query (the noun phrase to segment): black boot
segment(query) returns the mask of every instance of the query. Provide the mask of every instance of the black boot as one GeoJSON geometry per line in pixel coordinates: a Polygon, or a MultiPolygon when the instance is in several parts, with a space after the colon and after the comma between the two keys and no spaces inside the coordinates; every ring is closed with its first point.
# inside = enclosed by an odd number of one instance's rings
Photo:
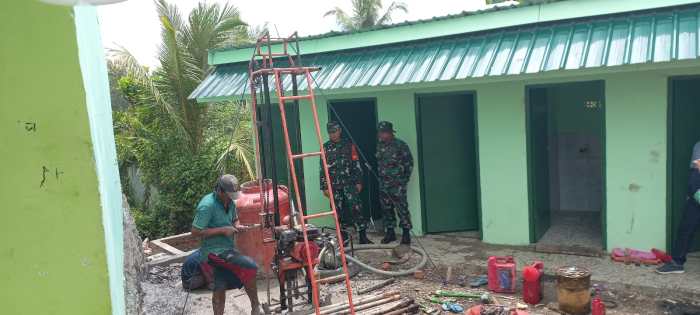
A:
{"type": "Polygon", "coordinates": [[[358,234],[359,234],[359,243],[362,244],[375,244],[370,240],[368,238],[366,232],[366,230],[360,230],[358,234]]]}
{"type": "Polygon", "coordinates": [[[403,231],[402,237],[401,244],[408,245],[412,244],[411,243],[410,229],[404,228],[403,231]]]}
{"type": "Polygon", "coordinates": [[[396,241],[397,239],[394,229],[387,229],[387,230],[384,237],[381,241],[381,244],[387,244],[396,241]]]}

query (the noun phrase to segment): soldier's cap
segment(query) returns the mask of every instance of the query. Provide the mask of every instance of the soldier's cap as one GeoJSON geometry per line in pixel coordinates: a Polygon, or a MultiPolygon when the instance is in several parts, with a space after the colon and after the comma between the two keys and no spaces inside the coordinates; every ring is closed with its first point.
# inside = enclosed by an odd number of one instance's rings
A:
{"type": "Polygon", "coordinates": [[[336,132],[337,130],[341,129],[341,127],[339,123],[335,121],[329,121],[327,124],[327,131],[330,133],[336,132]]]}
{"type": "Polygon", "coordinates": [[[378,131],[381,132],[395,132],[394,128],[393,130],[393,125],[391,122],[387,121],[382,121],[378,123],[378,131]]]}
{"type": "Polygon", "coordinates": [[[221,176],[217,179],[216,188],[217,191],[226,193],[232,200],[237,200],[240,196],[240,187],[238,179],[234,175],[226,174],[221,176]]]}

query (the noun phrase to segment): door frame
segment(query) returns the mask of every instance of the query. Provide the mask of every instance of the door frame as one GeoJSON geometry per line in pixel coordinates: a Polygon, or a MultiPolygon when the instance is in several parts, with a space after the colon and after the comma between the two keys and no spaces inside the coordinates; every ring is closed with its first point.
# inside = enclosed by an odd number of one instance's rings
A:
{"type": "Polygon", "coordinates": [[[421,134],[422,134],[422,125],[420,119],[421,112],[420,107],[420,97],[425,96],[449,96],[456,95],[471,96],[473,101],[473,120],[475,153],[476,191],[477,223],[478,227],[479,239],[483,239],[482,208],[481,183],[480,167],[478,115],[477,94],[473,89],[466,91],[434,92],[414,93],[414,104],[416,131],[417,150],[418,160],[418,168],[420,195],[421,213],[421,224],[426,235],[427,233],[427,220],[425,190],[425,183],[423,180],[425,177],[423,165],[423,146],[421,134]]]}
{"type": "Polygon", "coordinates": [[[666,178],[667,182],[666,189],[666,235],[666,245],[669,252],[673,249],[674,234],[675,230],[673,228],[674,217],[673,212],[674,212],[672,198],[672,194],[674,190],[672,171],[674,166],[673,159],[673,105],[675,100],[673,90],[674,84],[676,81],[689,80],[695,80],[700,79],[700,75],[682,75],[680,76],[672,76],[667,79],[667,122],[666,167],[666,178]]]}
{"type": "MultiPolygon", "coordinates": [[[[337,113],[332,107],[332,103],[349,102],[371,102],[374,106],[374,113],[375,120],[373,123],[373,127],[376,128],[379,120],[378,103],[376,97],[352,97],[350,98],[329,98],[326,102],[327,119],[330,121],[332,117],[332,113],[337,113]]],[[[377,170],[374,170],[374,173],[370,172],[370,176],[375,176],[377,170]]],[[[378,209],[380,215],[382,215],[381,210],[382,209],[378,209]]],[[[364,205],[367,207],[371,207],[373,205],[364,205]]],[[[346,130],[349,136],[350,135],[349,130],[346,130]]],[[[379,201],[379,195],[375,196],[379,201]]],[[[341,128],[345,129],[341,123],[341,128]]],[[[379,178],[375,178],[378,182],[379,178]]],[[[374,220],[373,216],[370,220],[374,220]]],[[[351,139],[353,142],[354,144],[354,139],[351,139]]],[[[364,152],[360,153],[364,155],[364,152]]]]}
{"type": "Polygon", "coordinates": [[[547,88],[565,85],[595,82],[600,83],[602,99],[600,106],[602,110],[602,137],[601,141],[602,165],[601,169],[602,173],[602,199],[601,218],[602,246],[603,250],[607,250],[607,150],[607,127],[606,110],[607,106],[606,99],[605,80],[601,79],[599,80],[594,80],[563,82],[540,84],[525,85],[525,111],[526,133],[527,182],[528,200],[529,235],[531,244],[537,243],[535,227],[536,216],[533,193],[534,173],[532,156],[531,125],[530,121],[531,117],[530,90],[536,88],[547,88]]]}

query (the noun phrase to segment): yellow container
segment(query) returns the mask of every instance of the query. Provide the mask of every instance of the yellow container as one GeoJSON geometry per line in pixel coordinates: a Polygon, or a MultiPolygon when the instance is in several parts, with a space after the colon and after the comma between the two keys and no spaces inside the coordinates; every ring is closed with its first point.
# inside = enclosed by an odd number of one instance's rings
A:
{"type": "Polygon", "coordinates": [[[557,295],[559,306],[559,310],[565,313],[575,315],[586,314],[590,313],[591,293],[590,295],[591,279],[591,272],[585,268],[573,266],[566,266],[558,269],[556,273],[557,285],[557,295]]]}

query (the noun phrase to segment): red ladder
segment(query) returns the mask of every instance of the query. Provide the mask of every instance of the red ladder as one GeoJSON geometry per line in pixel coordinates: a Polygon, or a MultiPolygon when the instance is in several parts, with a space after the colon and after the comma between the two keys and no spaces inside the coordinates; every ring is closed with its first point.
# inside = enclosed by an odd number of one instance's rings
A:
{"type": "MultiPolygon", "coordinates": [[[[321,69],[317,67],[307,67],[299,66],[292,56],[288,54],[289,41],[295,41],[298,61],[299,51],[297,33],[287,38],[272,38],[268,33],[258,39],[251,65],[255,62],[256,57],[262,57],[262,67],[256,70],[251,66],[250,72],[253,109],[255,111],[256,106],[255,87],[256,78],[263,76],[273,76],[279,107],[286,149],[288,165],[293,184],[296,204],[299,209],[299,218],[305,244],[308,273],[312,288],[313,302],[316,314],[320,315],[319,290],[320,285],[343,277],[345,282],[350,314],[355,314],[355,309],[352,299],[352,289],[343,242],[339,241],[339,253],[342,264],[343,274],[325,279],[318,279],[313,270],[315,257],[311,256],[306,226],[307,220],[328,216],[332,216],[334,220],[337,240],[342,240],[341,229],[336,209],[326,157],[319,123],[318,112],[313,87],[315,83],[311,73],[321,69]],[[301,197],[295,165],[295,161],[314,156],[319,156],[322,162],[325,179],[328,185],[331,210],[307,215],[304,215],[305,205],[301,197]],[[300,100],[306,100],[310,103],[316,136],[320,151],[304,153],[294,153],[291,146],[285,110],[285,102],[294,101],[298,105],[300,100]],[[285,96],[283,82],[285,75],[291,75],[295,86],[294,90],[296,93],[296,78],[300,75],[304,77],[308,94],[304,95],[295,95],[285,96]],[[287,67],[274,68],[274,57],[286,57],[289,62],[287,67]],[[283,53],[272,53],[272,43],[282,45],[283,53]],[[261,47],[266,47],[268,51],[263,51],[261,47]]],[[[294,224],[294,220],[290,220],[290,225],[294,224]]]]}

